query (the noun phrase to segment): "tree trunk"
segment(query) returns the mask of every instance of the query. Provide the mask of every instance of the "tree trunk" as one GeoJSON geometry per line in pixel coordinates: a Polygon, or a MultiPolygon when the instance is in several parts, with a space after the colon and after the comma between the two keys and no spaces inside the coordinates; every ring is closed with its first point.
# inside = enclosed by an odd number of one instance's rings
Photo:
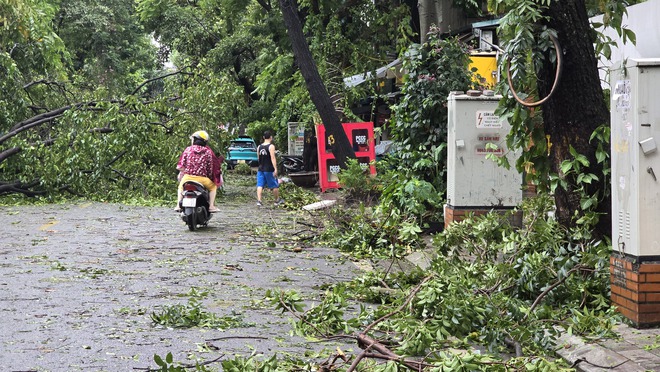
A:
{"type": "Polygon", "coordinates": [[[333,136],[335,140],[333,151],[335,158],[341,167],[345,168],[347,158],[355,158],[355,154],[345,133],[340,120],[335,111],[334,106],[319,73],[304,36],[301,23],[297,13],[297,5],[295,0],[280,0],[280,5],[285,23],[291,43],[296,62],[305,80],[308,91],[325,127],[326,133],[333,136]]]}
{"type": "Polygon", "coordinates": [[[427,35],[430,29],[431,25],[437,25],[438,23],[437,5],[436,3],[441,0],[418,0],[418,8],[420,23],[420,41],[423,45],[428,39],[427,35]]]}
{"type": "MultiPolygon", "coordinates": [[[[547,26],[557,31],[559,41],[563,54],[563,68],[557,89],[550,99],[543,105],[543,116],[546,134],[550,136],[551,147],[550,152],[552,171],[561,175],[560,168],[562,161],[573,158],[569,152],[569,146],[573,146],[578,152],[588,158],[590,166],[587,172],[597,175],[599,180],[588,187],[588,194],[596,194],[605,199],[600,202],[598,211],[604,213],[597,227],[596,236],[611,235],[611,210],[607,181],[603,176],[603,168],[597,164],[595,155],[597,147],[597,143],[589,144],[590,135],[600,126],[609,123],[609,112],[605,102],[599,76],[593,43],[593,31],[589,24],[584,0],[552,1],[547,13],[549,20],[547,26]]],[[[580,203],[580,196],[573,187],[566,191],[558,187],[555,194],[558,221],[565,226],[575,226],[574,214],[583,215],[580,203]]],[[[543,65],[538,84],[541,97],[547,96],[551,90],[555,75],[555,65],[546,59],[543,65]]]]}

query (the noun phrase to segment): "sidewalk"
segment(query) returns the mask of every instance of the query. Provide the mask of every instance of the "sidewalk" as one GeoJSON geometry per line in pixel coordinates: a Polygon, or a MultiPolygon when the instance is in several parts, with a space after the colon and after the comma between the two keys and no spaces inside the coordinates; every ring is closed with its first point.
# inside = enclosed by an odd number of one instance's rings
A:
{"type": "MultiPolygon", "coordinates": [[[[649,371],[660,372],[660,328],[638,329],[619,323],[614,330],[621,338],[588,343],[584,341],[581,337],[564,334],[557,342],[559,349],[557,353],[579,371],[586,372],[645,372],[649,371]]],[[[398,265],[413,265],[425,269],[431,265],[431,254],[427,252],[416,252],[406,257],[406,261],[401,261],[398,265]]]]}
{"type": "Polygon", "coordinates": [[[614,330],[622,337],[615,340],[605,340],[594,343],[585,343],[581,337],[565,335],[560,338],[558,345],[565,345],[557,353],[574,366],[578,371],[591,372],[609,371],[618,372],[631,372],[660,371],[660,328],[648,329],[636,329],[620,323],[614,330]]]}

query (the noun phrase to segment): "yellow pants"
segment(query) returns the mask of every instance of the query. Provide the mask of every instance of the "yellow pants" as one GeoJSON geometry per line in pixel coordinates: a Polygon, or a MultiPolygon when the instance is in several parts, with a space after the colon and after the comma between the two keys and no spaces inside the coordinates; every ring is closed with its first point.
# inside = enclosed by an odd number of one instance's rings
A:
{"type": "Polygon", "coordinates": [[[210,191],[215,191],[217,188],[217,186],[213,181],[206,177],[200,176],[188,175],[184,175],[181,180],[179,184],[179,193],[183,192],[182,191],[183,184],[187,181],[194,181],[199,183],[203,185],[210,191]]]}

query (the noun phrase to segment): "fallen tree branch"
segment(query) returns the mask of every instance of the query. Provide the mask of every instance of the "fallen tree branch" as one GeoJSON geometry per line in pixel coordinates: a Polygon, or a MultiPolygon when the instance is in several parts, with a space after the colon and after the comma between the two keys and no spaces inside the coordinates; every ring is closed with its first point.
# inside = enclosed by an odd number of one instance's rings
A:
{"type": "Polygon", "coordinates": [[[432,274],[423,279],[410,293],[407,298],[405,302],[393,311],[385,315],[368,325],[362,333],[365,334],[374,327],[381,322],[402,311],[408,306],[413,299],[416,294],[421,288],[424,284],[435,276],[432,274]]]}
{"type": "Polygon", "coordinates": [[[50,121],[60,116],[67,111],[73,108],[81,107],[84,105],[90,103],[76,103],[78,104],[68,105],[59,108],[30,118],[18,123],[11,128],[9,133],[1,138],[0,139],[0,143],[2,143],[4,138],[10,134],[14,135],[23,130],[19,130],[29,125],[30,125],[30,128],[37,125],[31,125],[37,122],[41,124],[42,123],[50,121]]]}
{"type": "Polygon", "coordinates": [[[8,149],[0,153],[0,163],[4,161],[6,159],[18,153],[22,150],[20,147],[13,147],[15,148],[8,149]]]}
{"type": "Polygon", "coordinates": [[[323,332],[313,324],[307,321],[301,316],[287,305],[282,298],[282,292],[280,292],[279,295],[279,300],[281,305],[290,313],[302,322],[303,322],[309,326],[316,331],[318,335],[325,338],[329,338],[329,336],[323,332]]]}
{"type": "Polygon", "coordinates": [[[364,351],[358,355],[358,356],[346,372],[353,372],[363,358],[372,355],[382,359],[392,360],[402,364],[414,370],[421,370],[423,363],[421,362],[406,360],[392,351],[381,343],[367,335],[363,333],[358,335],[358,344],[364,351]],[[369,353],[369,350],[375,350],[378,354],[369,353]]]}
{"type": "Polygon", "coordinates": [[[401,357],[393,352],[382,343],[367,335],[368,332],[379,323],[404,310],[411,302],[417,293],[425,283],[431,279],[434,275],[429,275],[422,280],[408,295],[405,301],[398,308],[376,320],[367,326],[362,332],[357,335],[358,346],[364,350],[363,352],[358,355],[346,372],[351,372],[355,370],[359,364],[365,357],[385,359],[395,361],[415,370],[419,370],[426,365],[421,362],[411,361],[405,360],[401,357]],[[376,351],[378,354],[369,353],[370,349],[376,351]]]}
{"type": "Polygon", "coordinates": [[[536,299],[531,306],[527,314],[523,317],[522,322],[525,322],[528,317],[545,296],[554,289],[566,281],[573,273],[583,269],[587,269],[584,265],[578,264],[569,270],[566,275],[551,285],[542,292],[536,299]]]}
{"type": "Polygon", "coordinates": [[[104,134],[113,132],[114,130],[114,129],[107,127],[103,127],[99,128],[93,128],[88,131],[91,133],[100,133],[104,134]]]}
{"type": "Polygon", "coordinates": [[[79,197],[83,197],[84,195],[81,194],[74,191],[73,190],[70,185],[64,185],[57,190],[60,191],[65,191],[75,196],[79,197]]]}
{"type": "Polygon", "coordinates": [[[414,368],[420,371],[422,367],[433,367],[433,365],[422,361],[410,360],[406,360],[402,358],[403,357],[397,355],[397,357],[395,358],[389,356],[381,355],[382,354],[368,353],[368,352],[364,354],[366,357],[374,359],[384,359],[384,360],[400,362],[401,363],[406,362],[414,364],[417,364],[417,367],[414,368]]]}
{"type": "Polygon", "coordinates": [[[182,71],[188,67],[185,67],[177,71],[149,79],[148,79],[135,88],[131,95],[135,95],[141,88],[150,83],[154,81],[158,80],[171,76],[180,74],[193,75],[193,74],[188,72],[182,71]]]}
{"type": "Polygon", "coordinates": [[[28,183],[24,183],[20,181],[16,181],[9,183],[0,184],[0,195],[12,193],[21,193],[27,196],[31,197],[45,194],[45,191],[33,191],[28,189],[40,184],[40,180],[37,179],[28,183]]]}
{"type": "Polygon", "coordinates": [[[270,339],[266,337],[254,336],[225,336],[227,337],[223,337],[208,339],[204,340],[207,342],[218,341],[230,339],[255,339],[262,340],[266,340],[270,339]]]}
{"type": "Polygon", "coordinates": [[[112,168],[111,170],[115,173],[119,175],[122,178],[126,180],[130,181],[134,178],[130,177],[123,172],[120,171],[116,169],[112,168]]]}
{"type": "MultiPolygon", "coordinates": [[[[199,363],[199,362],[195,364],[181,364],[180,367],[186,369],[193,369],[198,370],[200,366],[206,366],[215,363],[219,362],[225,356],[223,353],[222,355],[218,357],[215,359],[199,363]]],[[[133,370],[152,372],[158,372],[164,370],[160,368],[154,369],[153,369],[149,367],[146,368],[134,367],[133,370]]]]}
{"type": "Polygon", "coordinates": [[[505,344],[511,347],[515,350],[516,357],[522,357],[524,356],[520,342],[517,341],[512,338],[508,337],[505,337],[505,341],[504,339],[505,344]]]}
{"type": "Polygon", "coordinates": [[[355,370],[359,364],[366,356],[366,350],[357,355],[357,356],[353,361],[347,370],[347,372],[351,372],[355,370]]]}
{"type": "Polygon", "coordinates": [[[122,157],[128,152],[128,150],[124,150],[117,155],[111,160],[106,164],[106,167],[108,167],[115,163],[117,161],[122,157]]]}

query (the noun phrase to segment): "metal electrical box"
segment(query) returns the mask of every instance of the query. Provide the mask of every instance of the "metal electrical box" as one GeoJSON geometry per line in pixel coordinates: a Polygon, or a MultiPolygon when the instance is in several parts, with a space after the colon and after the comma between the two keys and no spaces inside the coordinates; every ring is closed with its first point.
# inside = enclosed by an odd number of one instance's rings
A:
{"type": "Polygon", "coordinates": [[[448,98],[448,153],[447,204],[453,207],[504,208],[517,206],[522,200],[522,174],[513,166],[518,155],[506,150],[506,137],[510,130],[510,124],[494,114],[501,96],[487,95],[471,95],[451,93],[448,98]],[[493,160],[486,158],[488,154],[507,157],[512,167],[508,169],[501,167],[493,160]]]}
{"type": "Polygon", "coordinates": [[[305,123],[293,122],[288,122],[288,155],[295,155],[302,156],[304,148],[305,123]]]}
{"type": "Polygon", "coordinates": [[[660,159],[660,154],[657,148],[660,137],[660,96],[657,91],[660,86],[660,59],[631,59],[611,69],[611,145],[612,167],[612,216],[613,234],[612,239],[613,249],[621,253],[653,260],[660,260],[660,159]]]}

